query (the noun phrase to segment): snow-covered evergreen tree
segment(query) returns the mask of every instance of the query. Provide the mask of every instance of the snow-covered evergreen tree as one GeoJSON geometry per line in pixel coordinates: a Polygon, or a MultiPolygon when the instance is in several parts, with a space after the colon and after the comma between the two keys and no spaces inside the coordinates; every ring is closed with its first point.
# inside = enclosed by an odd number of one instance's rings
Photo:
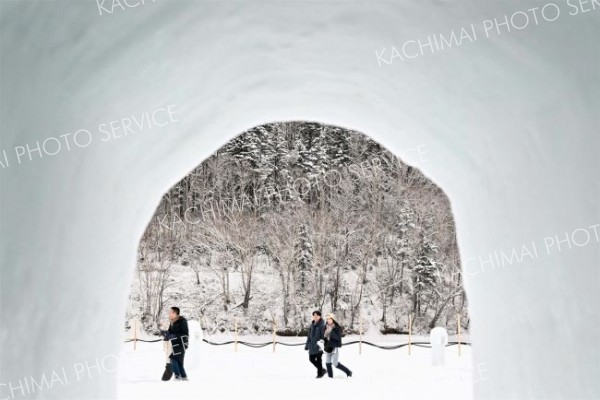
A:
{"type": "Polygon", "coordinates": [[[431,295],[437,279],[435,255],[437,252],[437,248],[428,235],[422,233],[417,255],[416,263],[412,268],[413,294],[413,310],[417,316],[421,315],[421,311],[422,302],[426,297],[431,295]]]}
{"type": "Polygon", "coordinates": [[[311,277],[313,269],[313,247],[309,233],[306,225],[302,224],[299,228],[299,235],[296,247],[296,251],[298,278],[298,285],[297,292],[307,295],[306,294],[310,293],[312,280],[311,277]]]}

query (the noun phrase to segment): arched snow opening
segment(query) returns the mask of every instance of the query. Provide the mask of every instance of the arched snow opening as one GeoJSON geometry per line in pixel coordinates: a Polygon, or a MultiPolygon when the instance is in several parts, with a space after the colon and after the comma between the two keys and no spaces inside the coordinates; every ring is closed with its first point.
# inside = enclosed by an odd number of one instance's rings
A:
{"type": "MultiPolygon", "coordinates": [[[[348,360],[373,396],[424,394],[428,397],[471,395],[471,349],[466,346],[442,349],[452,359],[448,368],[439,370],[430,368],[429,331],[436,326],[445,326],[452,334],[451,342],[469,342],[469,322],[453,216],[447,196],[415,166],[406,165],[401,159],[360,132],[314,122],[292,121],[259,125],[235,137],[166,191],[143,235],[126,318],[137,318],[142,331],[144,355],[137,357],[130,344],[123,349],[129,360],[120,384],[126,397],[161,396],[154,385],[142,385],[126,371],[137,371],[133,375],[157,376],[163,359],[159,330],[167,320],[169,307],[177,306],[188,321],[201,321],[208,346],[192,343],[186,357],[186,371],[191,380],[220,385],[231,380],[249,382],[235,385],[239,393],[223,390],[225,396],[269,397],[261,387],[269,385],[272,396],[287,388],[298,396],[309,395],[312,388],[298,383],[297,378],[313,376],[312,365],[298,362],[313,309],[322,311],[324,316],[333,311],[345,334],[344,360],[348,360]],[[401,387],[387,386],[399,374],[410,379],[401,387]],[[256,350],[233,355],[232,349],[244,346],[256,350]],[[242,367],[246,360],[261,368],[248,370],[242,367]]],[[[403,151],[419,153],[420,164],[427,162],[426,145],[403,151]]],[[[180,387],[174,396],[186,395],[180,387]]]]}

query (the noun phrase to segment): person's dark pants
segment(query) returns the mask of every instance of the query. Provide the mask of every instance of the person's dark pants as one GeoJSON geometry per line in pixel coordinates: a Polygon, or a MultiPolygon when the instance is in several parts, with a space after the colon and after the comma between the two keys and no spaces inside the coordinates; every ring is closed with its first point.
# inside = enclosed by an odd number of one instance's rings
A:
{"type": "Polygon", "coordinates": [[[322,352],[321,352],[317,354],[309,354],[309,359],[312,364],[317,368],[318,374],[322,374],[324,370],[322,364],[322,352]]]}
{"type": "Polygon", "coordinates": [[[179,354],[177,355],[171,355],[171,358],[170,356],[172,370],[176,377],[187,378],[187,376],[186,372],[184,368],[184,354],[179,354]]]}

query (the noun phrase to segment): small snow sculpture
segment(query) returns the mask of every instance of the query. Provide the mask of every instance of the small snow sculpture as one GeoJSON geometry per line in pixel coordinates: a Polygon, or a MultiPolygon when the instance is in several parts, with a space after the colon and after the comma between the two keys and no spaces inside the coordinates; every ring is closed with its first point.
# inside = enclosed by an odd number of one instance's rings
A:
{"type": "Polygon", "coordinates": [[[448,335],[446,329],[442,327],[436,327],[431,330],[430,335],[430,341],[432,348],[432,366],[441,366],[445,365],[445,347],[448,342],[448,335]]]}

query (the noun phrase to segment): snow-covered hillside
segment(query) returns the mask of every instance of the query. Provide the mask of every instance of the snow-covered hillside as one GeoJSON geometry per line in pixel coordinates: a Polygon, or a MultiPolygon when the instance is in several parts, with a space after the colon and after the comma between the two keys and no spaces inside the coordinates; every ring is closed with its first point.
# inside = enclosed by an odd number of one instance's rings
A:
{"type": "MultiPolygon", "coordinates": [[[[309,314],[316,309],[334,312],[347,331],[359,331],[364,324],[386,332],[407,332],[411,313],[414,328],[428,330],[437,325],[456,328],[457,315],[461,315],[463,329],[469,325],[454,219],[447,195],[417,168],[409,165],[362,133],[314,122],[288,121],[254,127],[236,137],[195,168],[165,193],[140,242],[133,309],[148,330],[156,329],[158,319],[164,319],[169,306],[185,304],[184,311],[194,318],[206,318],[215,331],[224,331],[235,323],[246,333],[271,332],[275,323],[278,331],[293,334],[305,329],[309,314]]],[[[427,148],[418,146],[421,157],[427,148]]]]}

